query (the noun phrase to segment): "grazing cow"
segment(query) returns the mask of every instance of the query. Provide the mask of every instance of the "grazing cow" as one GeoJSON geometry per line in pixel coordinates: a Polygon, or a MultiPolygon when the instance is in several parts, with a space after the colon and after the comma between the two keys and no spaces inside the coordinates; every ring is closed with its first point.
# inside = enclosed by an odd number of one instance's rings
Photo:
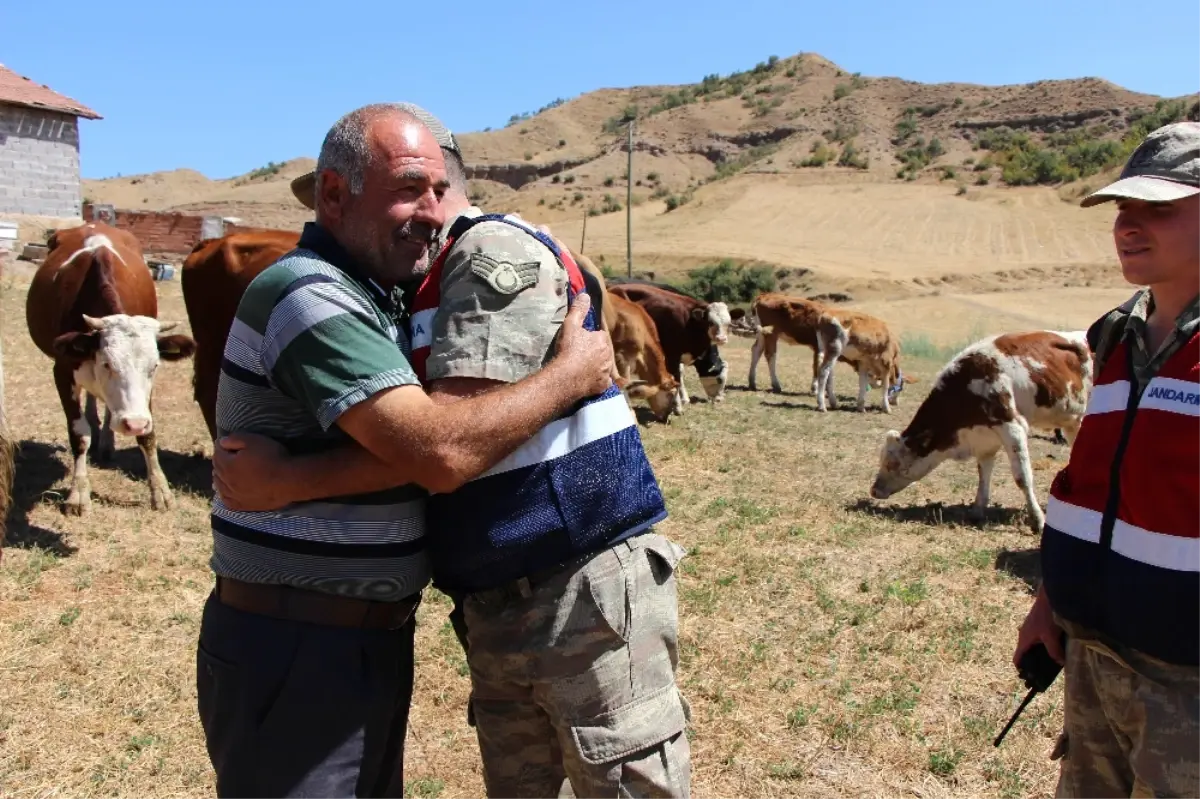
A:
{"type": "Polygon", "coordinates": [[[84,514],[91,508],[87,464],[88,451],[95,436],[97,457],[108,459],[115,449],[114,432],[135,437],[145,459],[153,509],[169,509],[173,496],[159,464],[152,407],[153,380],[160,359],[177,360],[191,356],[196,345],[186,335],[160,335],[176,326],[178,322],[161,323],[157,318],[157,297],[154,284],[137,239],[130,233],[98,222],[56,232],[49,240],[49,253],[35,274],[28,291],[26,310],[28,330],[35,345],[54,361],[54,379],[67,420],[74,463],[73,486],[64,506],[69,513],[84,514]],[[105,404],[105,421],[102,427],[96,409],[97,399],[105,404]],[[86,411],[81,408],[81,394],[86,394],[86,411]]]}
{"type": "Polygon", "coordinates": [[[183,297],[196,345],[193,379],[193,396],[199,405],[211,438],[216,437],[215,412],[220,372],[226,341],[242,295],[247,285],[264,269],[298,244],[299,234],[294,232],[266,230],[236,233],[198,243],[185,260],[180,275],[183,297]]]}
{"type": "Polygon", "coordinates": [[[605,301],[606,307],[613,307],[614,321],[610,330],[616,366],[627,395],[633,398],[646,399],[659,422],[668,422],[671,414],[677,410],[679,399],[678,384],[669,371],[653,320],[640,305],[612,292],[608,292],[605,301]]]}
{"type": "Polygon", "coordinates": [[[981,519],[987,508],[995,456],[1002,447],[1006,451],[1015,480],[1025,496],[1031,529],[1040,534],[1044,516],[1035,493],[1027,441],[1031,427],[1046,429],[1061,428],[1073,443],[1087,405],[1093,379],[1091,356],[1084,332],[1033,331],[990,336],[962,350],[940,371],[928,397],[921,404],[904,432],[888,431],[881,452],[879,469],[869,494],[876,499],[884,499],[923,477],[944,460],[976,459],[979,479],[972,517],[981,519]]]}
{"type": "Polygon", "coordinates": [[[717,402],[723,401],[728,369],[715,349],[728,341],[732,319],[728,306],[723,302],[706,303],[682,294],[643,284],[625,283],[612,286],[608,292],[641,305],[654,322],[670,374],[678,384],[679,406],[676,412],[682,413],[689,400],[681,375],[682,365],[695,365],[710,401],[717,402]]]}
{"type": "Polygon", "coordinates": [[[824,412],[828,404],[836,408],[837,402],[832,383],[832,368],[840,360],[854,367],[859,376],[858,410],[863,413],[868,387],[873,385],[881,388],[883,411],[890,414],[892,399],[897,402],[904,385],[916,380],[902,374],[899,363],[899,346],[884,322],[861,312],[828,306],[816,301],[767,292],[758,296],[752,304],[749,325],[738,331],[740,335],[754,334],[756,340],[752,349],[748,380],[749,390],[756,390],[756,368],[759,360],[765,353],[770,371],[772,390],[777,393],[783,391],[777,373],[778,344],[780,339],[813,349],[813,376],[810,391],[817,396],[818,410],[824,412]]]}

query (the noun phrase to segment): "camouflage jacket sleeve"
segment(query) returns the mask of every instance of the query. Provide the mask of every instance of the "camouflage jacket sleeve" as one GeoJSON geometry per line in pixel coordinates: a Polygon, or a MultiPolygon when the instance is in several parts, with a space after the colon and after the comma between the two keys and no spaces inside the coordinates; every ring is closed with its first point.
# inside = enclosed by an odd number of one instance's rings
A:
{"type": "Polygon", "coordinates": [[[567,312],[567,273],[548,248],[529,234],[503,222],[484,222],[476,225],[453,245],[442,270],[439,308],[433,321],[432,346],[426,368],[428,381],[454,377],[479,378],[514,383],[539,370],[549,359],[552,343],[567,312]]]}

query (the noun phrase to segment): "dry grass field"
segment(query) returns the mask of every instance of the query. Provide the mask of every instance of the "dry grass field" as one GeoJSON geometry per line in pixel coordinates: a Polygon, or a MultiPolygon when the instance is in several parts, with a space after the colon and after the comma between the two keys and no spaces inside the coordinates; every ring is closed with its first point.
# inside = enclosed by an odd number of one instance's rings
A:
{"type": "MultiPolygon", "coordinates": [[[[1037,539],[1025,530],[1021,501],[1007,468],[997,469],[991,509],[982,527],[965,520],[977,478],[971,464],[948,464],[884,504],[870,501],[867,492],[885,430],[902,428],[929,387],[946,351],[997,327],[1084,324],[1128,294],[1127,288],[929,297],[868,307],[896,324],[911,347],[904,370],[919,378],[890,417],[879,413],[875,391],[864,416],[851,411],[857,381],[844,366],[835,373],[844,408],[821,416],[807,392],[810,352],[786,347],[780,356],[784,394],[745,391],[750,342],[736,338],[727,349],[732,384],[723,406],[694,405],[673,424],[644,426],[642,433],[672,514],[661,530],[690,550],[680,568],[681,683],[692,708],[693,785],[696,796],[1048,796],[1057,770],[1047,758],[1061,723],[1061,681],[1031,706],[998,751],[990,742],[1023,694],[1009,657],[1038,572],[1037,539]]],[[[0,796],[211,796],[213,783],[195,711],[194,649],[202,603],[211,585],[207,510],[211,492],[207,443],[201,416],[190,398],[191,363],[164,364],[158,372],[155,403],[163,467],[177,494],[173,512],[152,512],[139,451],[124,440],[111,467],[93,466],[94,511],[90,519],[67,518],[57,509],[67,484],[66,432],[47,361],[31,344],[24,328],[25,277],[5,277],[0,315],[11,422],[20,443],[14,510],[0,568],[0,796]]],[[[431,590],[419,613],[418,676],[408,744],[407,771],[411,796],[477,796],[483,793],[475,738],[465,720],[466,668],[447,618],[448,602],[431,590]]],[[[1040,497],[1068,453],[1044,434],[1031,442],[1040,497]]],[[[185,319],[178,282],[160,283],[161,318],[185,319]]],[[[688,388],[703,397],[693,373],[688,388]]]]}

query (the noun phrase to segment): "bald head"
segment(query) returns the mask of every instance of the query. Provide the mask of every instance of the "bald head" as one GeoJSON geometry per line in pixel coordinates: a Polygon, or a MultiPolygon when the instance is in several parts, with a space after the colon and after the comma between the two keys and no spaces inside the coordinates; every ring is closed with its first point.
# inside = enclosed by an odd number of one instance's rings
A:
{"type": "Polygon", "coordinates": [[[443,154],[432,132],[410,112],[392,104],[377,104],[361,107],[339,119],[327,134],[321,148],[316,171],[316,221],[329,231],[370,275],[386,287],[412,277],[415,266],[425,260],[427,245],[445,220],[441,200],[449,186],[443,154]]]}

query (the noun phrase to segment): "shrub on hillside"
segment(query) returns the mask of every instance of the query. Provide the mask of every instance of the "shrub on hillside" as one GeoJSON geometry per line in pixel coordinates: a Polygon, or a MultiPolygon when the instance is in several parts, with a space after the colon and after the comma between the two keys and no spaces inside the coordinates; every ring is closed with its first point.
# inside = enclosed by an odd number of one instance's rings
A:
{"type": "Polygon", "coordinates": [[[810,150],[811,156],[793,164],[802,167],[822,167],[832,160],[833,160],[836,154],[834,150],[826,145],[823,140],[818,140],[812,144],[810,150]]]}
{"type": "Polygon", "coordinates": [[[852,140],[846,142],[837,163],[840,166],[850,167],[862,170],[869,169],[869,163],[867,157],[858,151],[852,140]]]}
{"type": "Polygon", "coordinates": [[[685,291],[709,302],[721,301],[729,303],[748,302],[760,293],[774,291],[776,287],[776,277],[771,266],[761,265],[747,268],[743,265],[735,265],[731,259],[725,259],[718,263],[705,266],[689,271],[688,280],[682,287],[685,291]]]}

